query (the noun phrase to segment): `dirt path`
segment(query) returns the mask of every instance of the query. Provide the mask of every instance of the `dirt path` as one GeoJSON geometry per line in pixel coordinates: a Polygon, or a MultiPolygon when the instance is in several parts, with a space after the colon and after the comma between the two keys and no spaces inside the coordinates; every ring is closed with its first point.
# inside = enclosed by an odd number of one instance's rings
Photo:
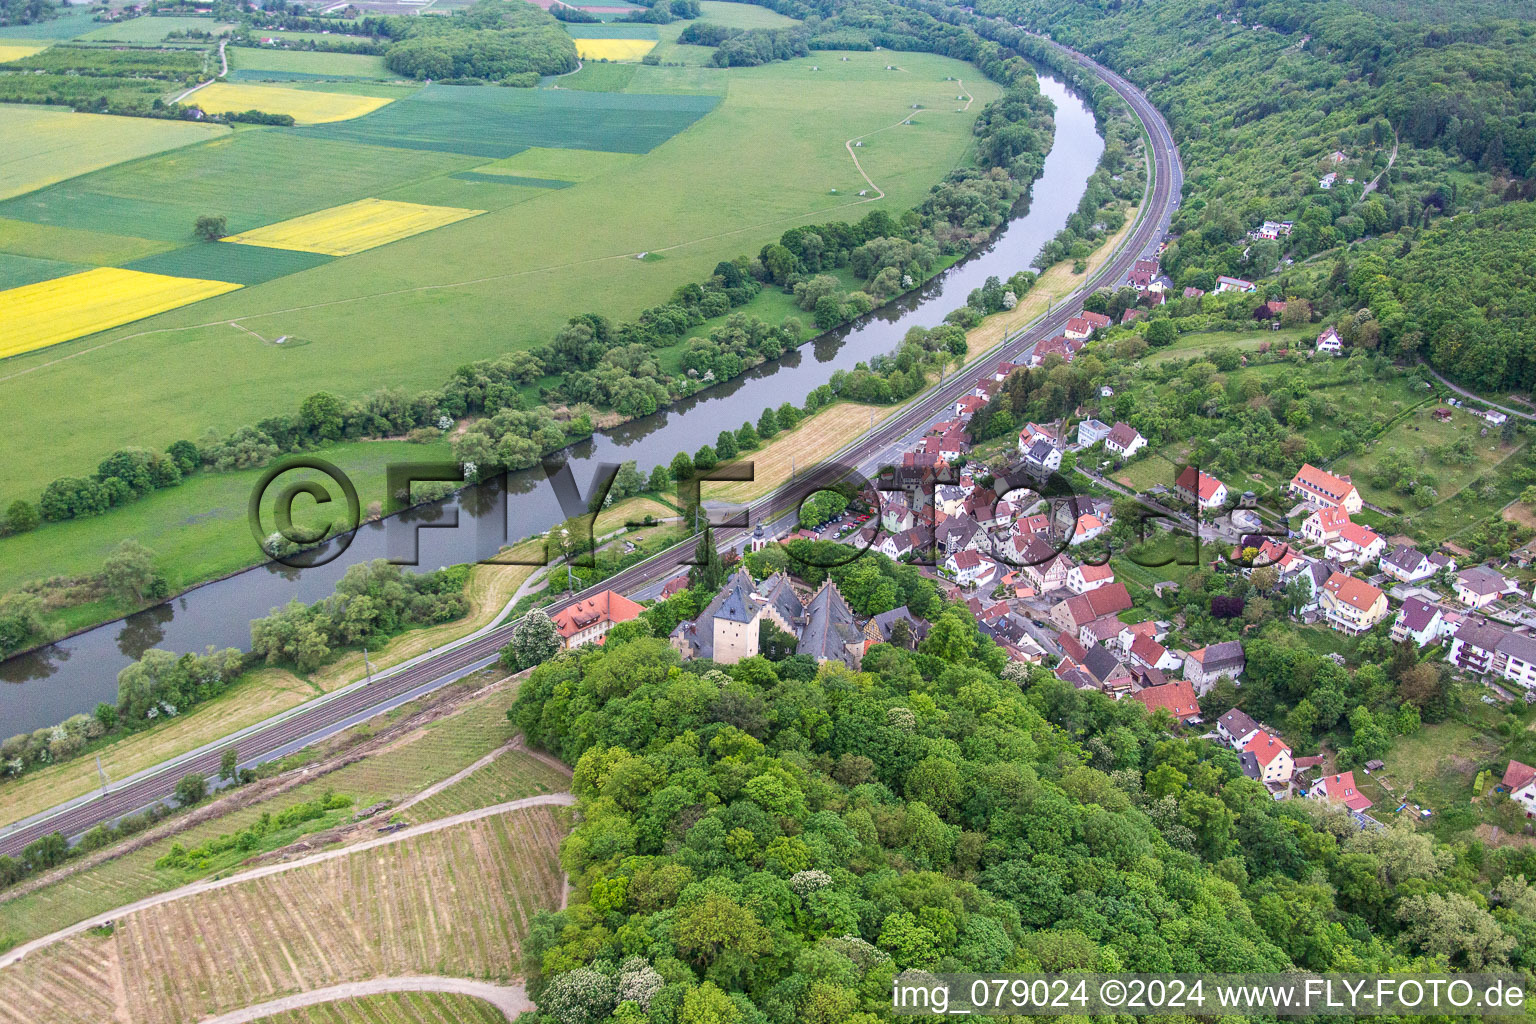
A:
{"type": "Polygon", "coordinates": [[[414,826],[360,843],[250,870],[222,878],[204,880],[146,898],[86,919],[68,927],[21,945],[0,957],[0,970],[9,967],[34,951],[132,913],[202,893],[364,851],[487,817],[536,806],[573,806],[577,800],[570,792],[534,796],[481,808],[414,826]]]}
{"type": "Polygon", "coordinates": [[[227,1013],[202,1019],[198,1024],[247,1024],[279,1013],[340,1000],[387,993],[408,992],[427,992],[448,993],[473,997],[492,1004],[511,1022],[521,1013],[534,1011],[536,1005],[528,998],[524,984],[501,986],[479,981],[441,976],[403,976],[380,978],[331,986],[295,994],[227,1013]]]}
{"type": "Polygon", "coordinates": [[[862,166],[855,151],[855,143],[879,133],[898,127],[910,119],[910,115],[904,115],[901,119],[889,125],[850,139],[845,142],[845,147],[859,173],[868,184],[878,194],[873,197],[865,197],[862,202],[876,201],[884,198],[885,194],[866,172],[862,166]]]}
{"type": "Polygon", "coordinates": [[[227,41],[221,40],[219,47],[219,56],[221,63],[221,71],[215,79],[210,79],[188,89],[171,100],[171,104],[179,104],[187,98],[215,81],[226,77],[229,69],[227,60],[226,49],[227,41]]]}
{"type": "Polygon", "coordinates": [[[1381,180],[1391,169],[1394,164],[1398,154],[1399,144],[1398,133],[1394,127],[1394,142],[1386,168],[1375,176],[1364,188],[1362,192],[1362,200],[1376,190],[1381,180]]]}

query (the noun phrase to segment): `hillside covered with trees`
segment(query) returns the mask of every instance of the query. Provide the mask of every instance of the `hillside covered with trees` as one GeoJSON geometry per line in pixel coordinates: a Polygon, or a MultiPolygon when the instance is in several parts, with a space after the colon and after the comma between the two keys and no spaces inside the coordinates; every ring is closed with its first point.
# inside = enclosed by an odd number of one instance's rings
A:
{"type": "MultiPolygon", "coordinates": [[[[1372,339],[1392,355],[1424,359],[1460,383],[1492,391],[1536,386],[1529,330],[1520,330],[1533,301],[1528,280],[1509,271],[1529,249],[1530,202],[1536,195],[1536,23],[1530,3],[1498,4],[1474,0],[1423,8],[1365,0],[1125,3],[1101,0],[976,0],[977,14],[999,17],[1088,53],[1142,86],[1173,126],[1187,171],[1186,198],[1173,223],[1178,237],[1161,262],[1176,285],[1209,288],[1216,275],[1279,279],[1272,298],[1313,287],[1379,324],[1372,339]],[[1265,220],[1290,222],[1292,233],[1275,241],[1249,235],[1265,220]]],[[[1014,28],[989,29],[1006,42],[1014,28]]]]}
{"type": "Polygon", "coordinates": [[[1009,664],[962,605],[942,611],[916,653],[878,644],[857,673],[794,656],[775,663],[756,656],[723,670],[705,661],[680,664],[670,647],[638,625],[613,631],[606,644],[544,664],[525,683],[511,716],[531,740],[574,764],[580,817],[563,855],[573,877],[570,907],[535,922],[524,965],[545,1022],[777,1022],[818,1021],[863,1024],[887,1018],[891,978],[908,968],[942,972],[1398,970],[1447,964],[1460,969],[1530,967],[1536,858],[1527,847],[1451,848],[1406,828],[1363,832],[1342,812],[1297,799],[1279,804],[1241,772],[1235,753],[1205,741],[1172,735],[1170,719],[1147,716],[1139,704],[1075,690],[1042,669],[1009,664]]]}

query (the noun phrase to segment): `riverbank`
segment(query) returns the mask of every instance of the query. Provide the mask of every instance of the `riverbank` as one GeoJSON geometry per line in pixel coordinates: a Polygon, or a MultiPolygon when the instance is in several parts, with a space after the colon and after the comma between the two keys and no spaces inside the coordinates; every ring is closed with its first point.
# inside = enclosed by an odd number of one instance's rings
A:
{"type": "MultiPolygon", "coordinates": [[[[365,671],[361,652],[350,652],[304,679],[282,669],[259,668],[230,690],[175,721],[127,737],[99,750],[109,778],[121,778],[189,751],[325,693],[363,678],[365,671]]],[[[897,412],[900,407],[841,402],[821,410],[748,455],[755,467],[753,482],[706,485],[705,499],[743,504],[761,497],[817,464],[846,441],[897,412]]],[[[407,632],[368,656],[374,671],[390,667],[485,626],[502,606],[535,571],[534,567],[484,564],[475,566],[466,588],[475,606],[470,615],[453,623],[407,632]]],[[[1139,209],[1132,208],[1121,231],[1105,240],[1089,257],[1085,274],[1073,274],[1070,261],[1048,268],[1014,310],[993,315],[968,332],[968,360],[997,346],[1002,340],[1074,290],[1110,258],[1133,227],[1139,209]]],[[[88,756],[31,773],[23,779],[0,785],[0,825],[15,821],[92,790],[99,784],[92,758],[88,756]]],[[[644,496],[615,505],[600,515],[596,531],[600,536],[648,513],[661,517],[674,513],[670,508],[644,496]]]]}

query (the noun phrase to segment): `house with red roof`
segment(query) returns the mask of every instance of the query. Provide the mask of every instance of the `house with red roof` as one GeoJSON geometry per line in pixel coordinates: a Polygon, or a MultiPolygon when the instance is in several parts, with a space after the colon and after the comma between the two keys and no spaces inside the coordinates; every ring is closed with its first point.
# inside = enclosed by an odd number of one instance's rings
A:
{"type": "Polygon", "coordinates": [[[1067,572],[1066,586],[1074,594],[1083,594],[1100,587],[1115,583],[1114,569],[1107,563],[1103,565],[1077,565],[1067,572]]]}
{"type": "Polygon", "coordinates": [[[1187,466],[1177,477],[1175,483],[1175,491],[1185,500],[1196,505],[1202,511],[1218,508],[1227,501],[1227,488],[1221,481],[1191,466],[1187,466]]]}
{"type": "Polygon", "coordinates": [[[1201,711],[1192,687],[1185,681],[1175,681],[1160,685],[1144,688],[1132,694],[1132,698],[1143,704],[1150,715],[1161,709],[1167,710],[1175,719],[1185,724],[1194,724],[1201,722],[1201,711]]]}
{"type": "Polygon", "coordinates": [[[1511,799],[1526,810],[1528,818],[1536,813],[1536,769],[1511,759],[1503,776],[1502,785],[1508,792],[1511,799]]]}
{"type": "Polygon", "coordinates": [[[963,420],[968,419],[987,405],[987,400],[978,395],[971,394],[961,397],[957,402],[954,408],[954,413],[957,419],[963,420]]]}
{"type": "Polygon", "coordinates": [[[591,643],[601,643],[604,636],[614,625],[637,618],[643,610],[639,604],[612,590],[606,590],[598,594],[571,604],[550,616],[562,639],[564,647],[568,649],[591,643]]]}
{"type": "Polygon", "coordinates": [[[1241,752],[1252,756],[1258,772],[1255,778],[1262,783],[1283,785],[1289,782],[1294,772],[1294,761],[1291,749],[1282,740],[1266,730],[1261,729],[1250,737],[1243,746],[1241,752]]]}
{"type": "Polygon", "coordinates": [[[1133,603],[1124,584],[1120,583],[1111,583],[1061,601],[1051,608],[1051,620],[1065,631],[1075,632],[1084,624],[1104,616],[1113,616],[1132,607],[1133,603]]]}
{"type": "Polygon", "coordinates": [[[1307,795],[1314,799],[1327,800],[1342,803],[1352,811],[1363,812],[1372,806],[1373,802],[1357,790],[1352,771],[1320,778],[1307,795]]]}
{"type": "Polygon", "coordinates": [[[988,583],[997,573],[998,565],[975,550],[968,548],[950,555],[944,564],[956,581],[962,585],[982,585],[988,583]]]}
{"type": "MultiPolygon", "coordinates": [[[[1161,671],[1172,671],[1182,663],[1158,641],[1147,635],[1136,635],[1128,648],[1127,659],[1133,667],[1155,668],[1161,671]]],[[[1193,688],[1189,683],[1184,683],[1189,689],[1193,696],[1193,688]]]]}
{"type": "Polygon", "coordinates": [[[1376,560],[1384,553],[1386,546],[1385,540],[1372,530],[1358,523],[1347,522],[1340,528],[1338,539],[1327,548],[1329,555],[1342,561],[1363,564],[1376,560]]]}
{"type": "Polygon", "coordinates": [[[1324,507],[1315,511],[1304,520],[1301,531],[1302,536],[1308,541],[1315,544],[1326,545],[1338,539],[1343,528],[1351,523],[1348,512],[1343,509],[1335,507],[1324,507]]]}
{"type": "Polygon", "coordinates": [[[1364,501],[1348,476],[1337,476],[1305,463],[1288,484],[1288,493],[1313,508],[1340,507],[1350,514],[1360,513],[1364,501]]]}
{"type": "Polygon", "coordinates": [[[1321,611],[1331,627],[1355,635],[1367,632],[1383,620],[1387,613],[1387,598],[1381,590],[1370,584],[1341,572],[1335,572],[1325,581],[1320,601],[1321,611]]]}

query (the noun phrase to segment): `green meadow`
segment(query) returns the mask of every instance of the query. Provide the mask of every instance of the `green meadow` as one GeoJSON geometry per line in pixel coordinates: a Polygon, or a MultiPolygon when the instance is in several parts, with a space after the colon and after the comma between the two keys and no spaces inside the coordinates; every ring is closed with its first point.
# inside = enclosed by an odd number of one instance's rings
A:
{"type": "MultiPolygon", "coordinates": [[[[292,410],[314,390],[359,396],[386,384],[413,390],[435,387],[461,363],[545,343],[570,315],[591,309],[621,319],[664,300],[678,284],[706,277],[718,261],[756,250],[794,224],[857,219],[874,208],[902,212],[970,154],[973,115],[953,111],[951,75],[964,76],[980,107],[999,92],[968,65],[938,56],[903,54],[904,74],[886,72],[884,54],[851,53],[846,64],[822,52],[813,58],[745,69],[638,67],[625,91],[573,102],[563,90],[498,90],[487,116],[543,118],[548,110],[585,112],[562,139],[555,126],[539,125],[525,147],[496,160],[455,151],[431,118],[407,109],[423,91],[370,115],[405,109],[431,147],[378,146],[362,118],[324,131],[244,128],[214,141],[98,171],[0,203],[0,252],[12,252],[7,236],[26,242],[25,256],[91,264],[107,254],[128,257],[110,262],[245,282],[237,292],[0,363],[0,402],[14,412],[0,465],[0,503],[36,495],[55,476],[89,471],[122,444],[155,448],[292,410]],[[194,240],[191,222],[202,213],[226,216],[231,233],[370,196],[478,209],[489,213],[357,255],[300,267],[291,253],[265,257],[194,240]],[[859,152],[865,169],[887,194],[882,201],[856,197],[865,186],[843,143],[879,129],[859,152]],[[66,407],[92,409],[61,432],[51,411],[66,407]],[[929,109],[913,125],[897,127],[915,102],[929,109]],[[626,117],[635,136],[655,140],[648,149],[621,136],[626,117]],[[673,134],[658,127],[682,110],[687,122],[673,134]],[[614,151],[578,148],[596,136],[614,151]],[[296,347],[269,344],[283,335],[304,341],[296,347]]],[[[0,565],[10,581],[96,566],[123,535],[166,547],[179,584],[231,565],[225,543],[234,543],[237,564],[252,554],[231,535],[200,536],[192,552],[173,539],[210,504],[185,485],[98,520],[44,527],[32,535],[0,539],[0,565]]],[[[428,113],[475,106],[477,100],[451,97],[455,103],[420,103],[428,113]]]]}
{"type": "Polygon", "coordinates": [[[387,70],[382,56],[256,47],[229,47],[227,51],[233,81],[281,81],[334,78],[387,79],[398,77],[387,70]]]}

